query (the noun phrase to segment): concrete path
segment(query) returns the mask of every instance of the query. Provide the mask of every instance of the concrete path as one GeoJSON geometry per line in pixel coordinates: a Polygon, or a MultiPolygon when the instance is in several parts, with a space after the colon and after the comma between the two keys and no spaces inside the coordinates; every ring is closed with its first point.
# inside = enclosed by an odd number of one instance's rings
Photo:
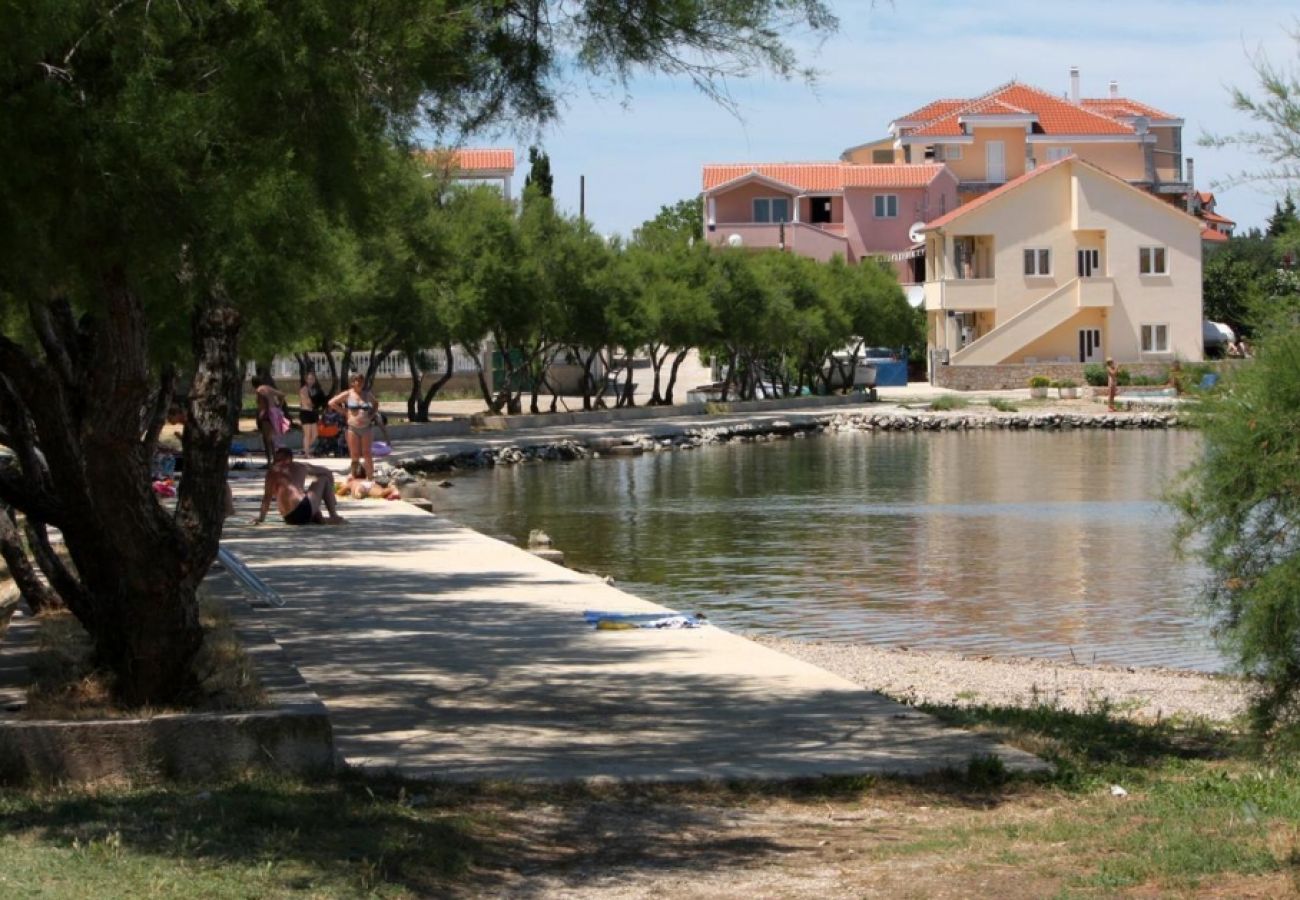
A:
{"type": "MultiPolygon", "coordinates": [[[[339,751],[351,765],[417,777],[475,780],[786,778],[832,773],[919,773],[965,762],[973,754],[997,753],[1013,769],[1042,769],[1039,759],[955,729],[809,665],[713,627],[676,631],[594,631],[582,619],[584,609],[647,613],[662,608],[401,502],[357,501],[342,504],[348,525],[308,527],[233,525],[224,543],[288,601],[288,607],[257,612],[331,711],[339,751]]],[[[239,520],[249,520],[255,486],[246,482],[238,488],[239,520]]]]}

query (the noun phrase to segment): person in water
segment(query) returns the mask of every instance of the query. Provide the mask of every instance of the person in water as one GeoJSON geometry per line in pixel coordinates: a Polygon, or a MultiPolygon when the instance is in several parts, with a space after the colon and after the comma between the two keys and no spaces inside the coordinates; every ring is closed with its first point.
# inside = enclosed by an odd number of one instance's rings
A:
{"type": "Polygon", "coordinates": [[[349,389],[337,395],[329,401],[330,408],[346,416],[347,424],[347,441],[352,469],[360,462],[364,462],[365,479],[373,479],[374,471],[372,448],[374,427],[379,408],[378,402],[371,391],[366,388],[363,374],[357,373],[351,377],[349,389]]]}

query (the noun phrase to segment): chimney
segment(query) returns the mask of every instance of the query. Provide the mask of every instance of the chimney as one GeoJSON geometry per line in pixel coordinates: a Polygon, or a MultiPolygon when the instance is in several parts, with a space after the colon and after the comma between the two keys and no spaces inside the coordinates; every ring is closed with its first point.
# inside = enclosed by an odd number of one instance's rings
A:
{"type": "Polygon", "coordinates": [[[1112,99],[1116,99],[1119,97],[1118,82],[1112,79],[1109,83],[1109,97],[1112,99]]]}
{"type": "Polygon", "coordinates": [[[1079,105],[1080,91],[1079,79],[1080,81],[1079,68],[1076,66],[1071,66],[1069,71],[1070,79],[1070,102],[1076,105],[1079,105]]]}
{"type": "Polygon", "coordinates": [[[1195,190],[1194,171],[1194,160],[1190,157],[1186,159],[1186,178],[1190,192],[1195,190]]]}

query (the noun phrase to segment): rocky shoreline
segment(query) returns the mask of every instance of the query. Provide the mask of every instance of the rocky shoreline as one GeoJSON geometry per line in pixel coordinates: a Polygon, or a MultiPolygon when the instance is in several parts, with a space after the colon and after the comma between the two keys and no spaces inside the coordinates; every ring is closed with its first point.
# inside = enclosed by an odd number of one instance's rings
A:
{"type": "Polygon", "coordinates": [[[882,647],[863,644],[813,642],[749,634],[754,641],[834,673],[862,687],[910,704],[1033,708],[1042,705],[1073,712],[1108,711],[1111,715],[1140,722],[1204,720],[1217,723],[1230,723],[1245,711],[1249,685],[1237,678],[1180,670],[1067,664],[1044,659],[971,656],[945,652],[882,647]]]}
{"type": "Polygon", "coordinates": [[[1011,430],[1016,431],[1065,431],[1077,429],[1144,430],[1177,428],[1184,424],[1175,412],[1098,413],[1057,410],[1028,413],[1001,413],[991,409],[954,412],[926,412],[906,410],[871,412],[838,412],[787,420],[766,418],[716,425],[684,423],[675,431],[632,435],[621,438],[597,438],[584,442],[569,438],[498,448],[487,447],[459,453],[434,453],[397,461],[394,465],[413,473],[436,473],[542,461],[569,461],[611,455],[621,455],[694,449],[706,445],[733,442],[763,442],[825,433],[870,432],[1011,430]]]}

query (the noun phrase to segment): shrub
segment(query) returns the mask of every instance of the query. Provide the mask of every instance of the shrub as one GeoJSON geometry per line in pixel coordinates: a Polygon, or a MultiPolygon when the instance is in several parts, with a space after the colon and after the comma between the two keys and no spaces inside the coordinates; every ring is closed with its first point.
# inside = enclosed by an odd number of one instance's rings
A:
{"type": "Polygon", "coordinates": [[[1028,383],[1030,388],[1045,388],[1051,386],[1051,380],[1045,376],[1038,375],[1030,378],[1028,383]]]}
{"type": "Polygon", "coordinates": [[[933,400],[930,404],[930,409],[934,411],[946,411],[965,408],[969,405],[969,401],[964,397],[953,395],[944,395],[933,400]]]}
{"type": "Polygon", "coordinates": [[[1122,367],[1118,369],[1117,376],[1117,386],[1127,386],[1131,384],[1131,373],[1122,367]]]}
{"type": "Polygon", "coordinates": [[[1072,379],[1061,379],[1054,384],[1058,388],[1062,388],[1067,389],[1076,388],[1079,386],[1077,382],[1072,379]]]}
{"type": "Polygon", "coordinates": [[[1085,366],[1084,371],[1084,378],[1086,383],[1091,386],[1098,387],[1104,387],[1107,383],[1107,378],[1105,366],[1101,364],[1093,363],[1085,366]]]}
{"type": "Polygon", "coordinates": [[[996,397],[988,400],[988,405],[994,409],[1001,412],[1017,412],[1018,408],[1013,402],[1005,398],[996,397]]]}
{"type": "Polygon", "coordinates": [[[1219,638],[1239,670],[1258,679],[1252,701],[1253,724],[1260,731],[1300,723],[1300,493],[1295,474],[1300,468],[1300,327],[1270,337],[1262,343],[1254,365],[1236,370],[1229,389],[1207,396],[1198,416],[1204,447],[1173,498],[1182,516],[1178,533],[1184,548],[1201,558],[1210,574],[1206,600],[1219,638]]]}

